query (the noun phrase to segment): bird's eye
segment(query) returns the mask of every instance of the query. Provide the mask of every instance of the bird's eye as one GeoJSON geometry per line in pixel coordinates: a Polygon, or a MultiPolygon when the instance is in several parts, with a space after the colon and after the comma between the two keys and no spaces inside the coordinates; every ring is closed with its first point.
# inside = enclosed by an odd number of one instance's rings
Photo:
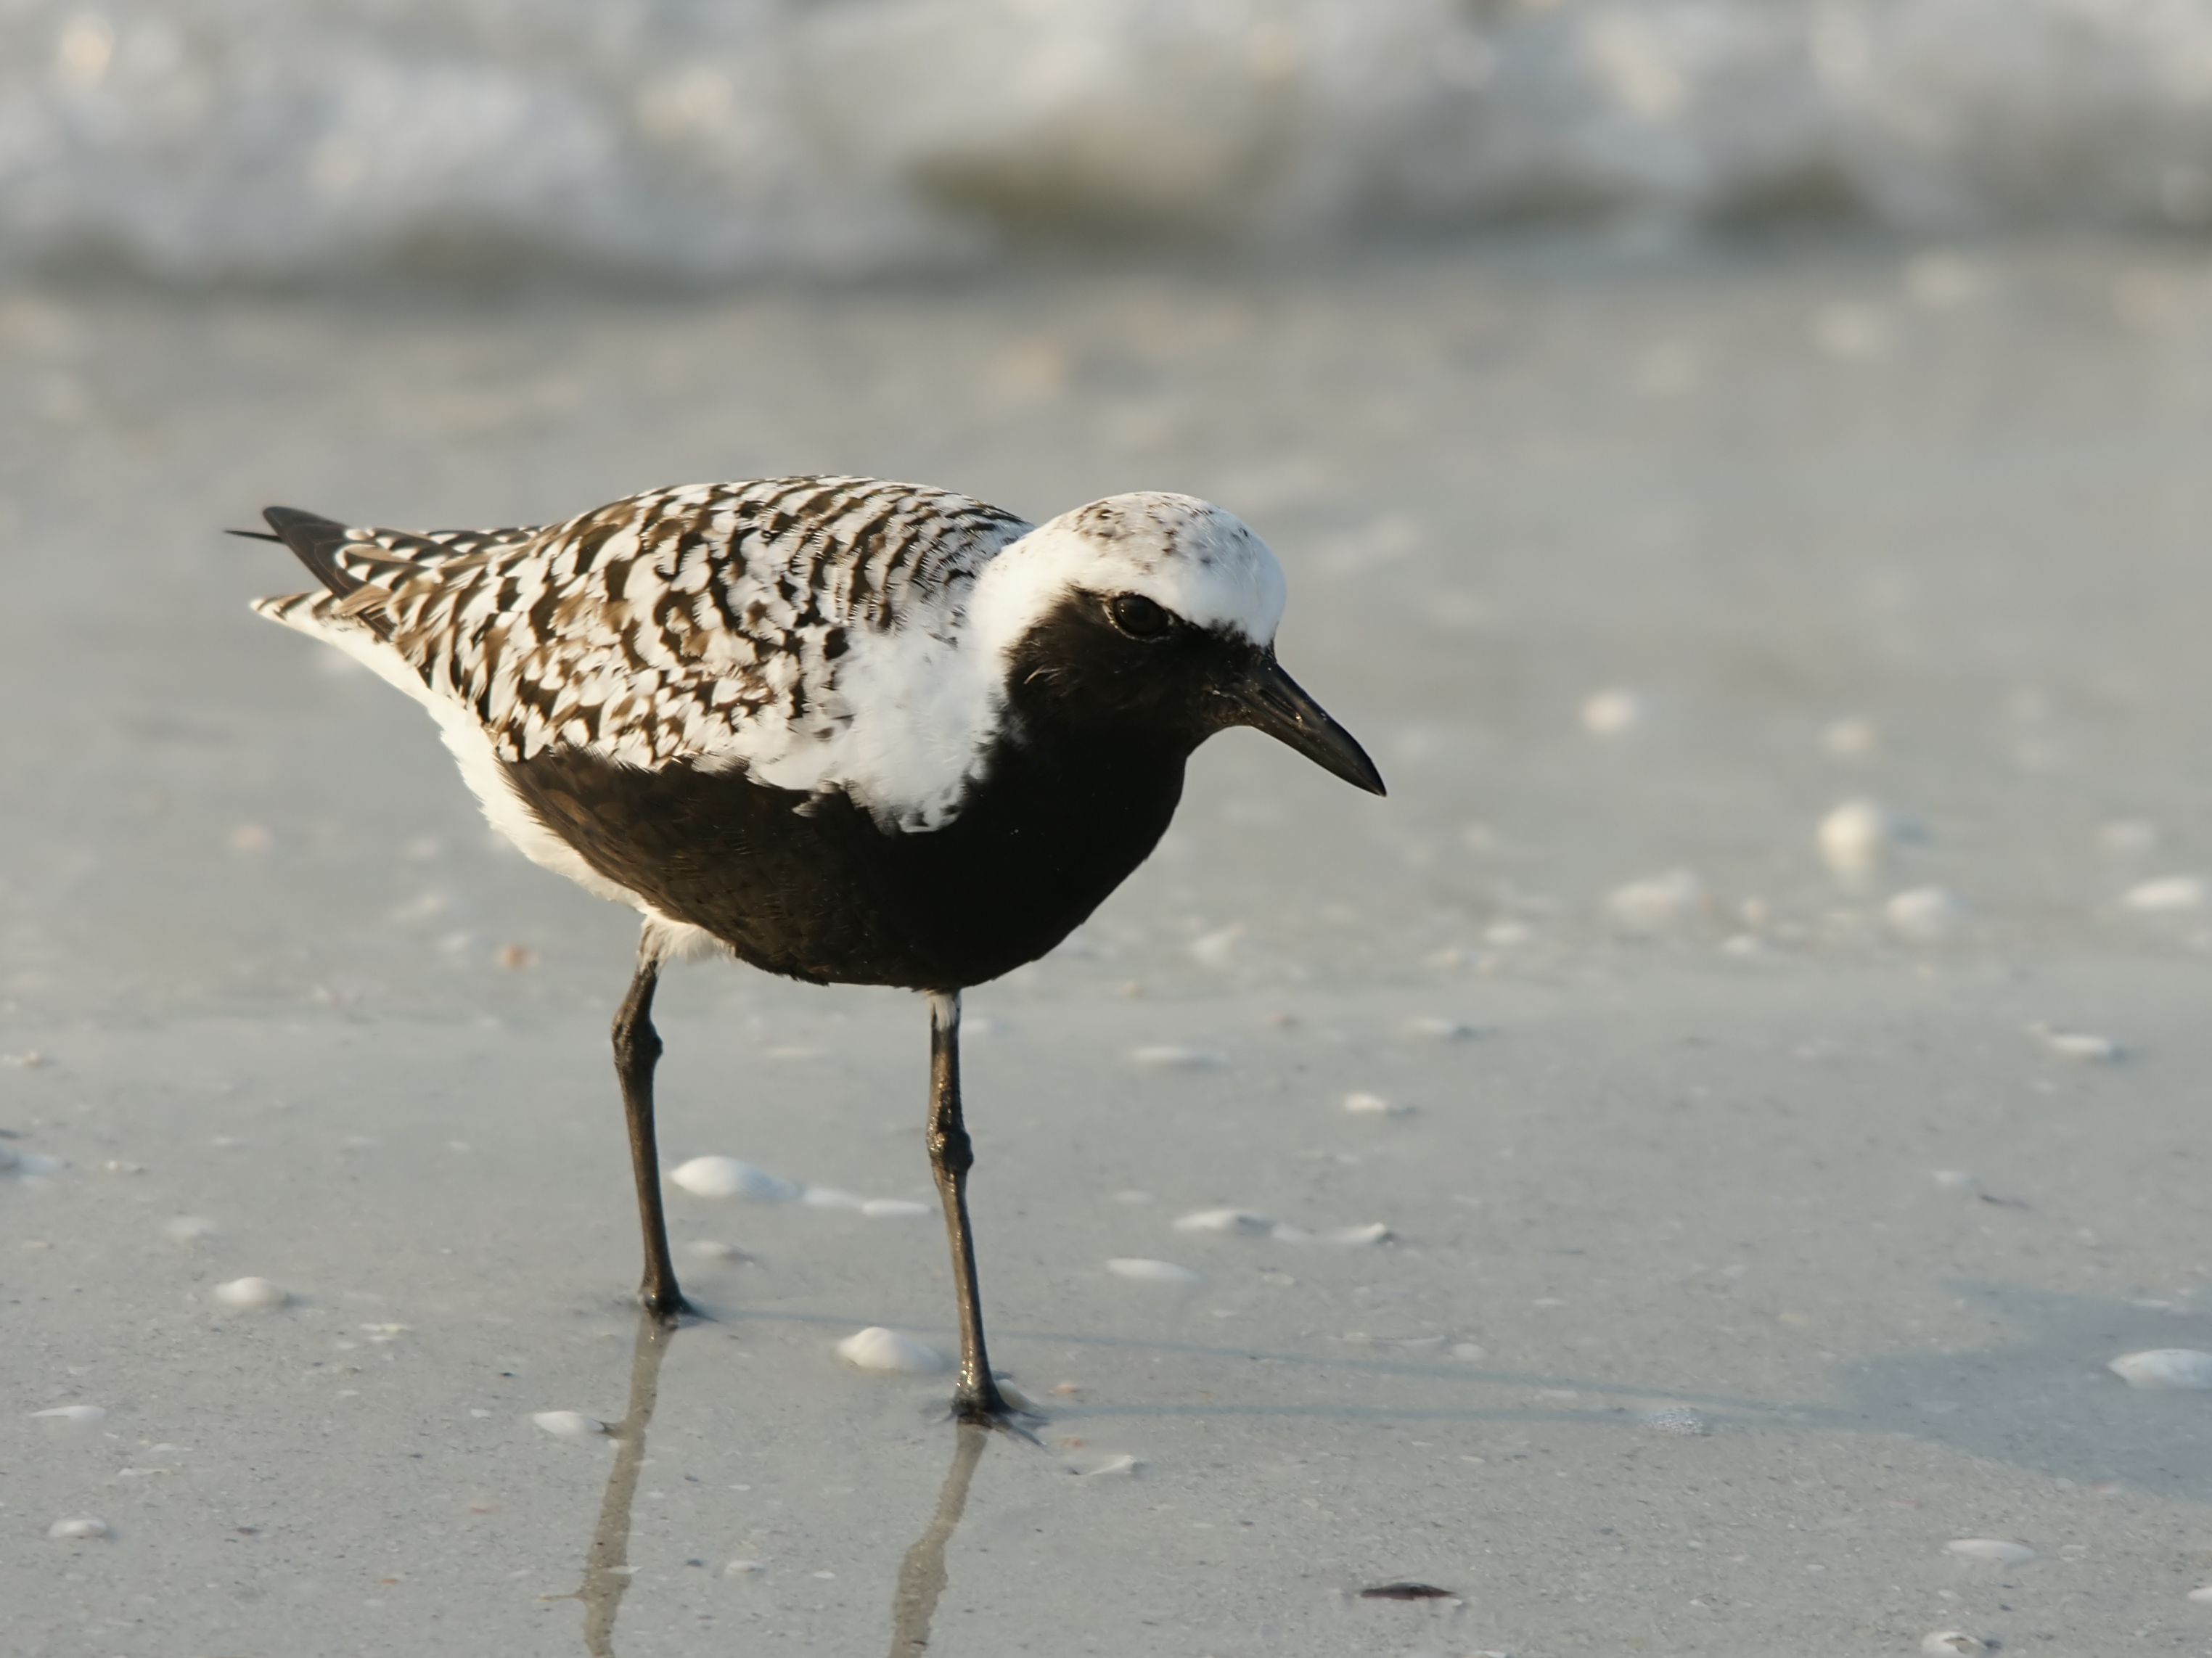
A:
{"type": "Polygon", "coordinates": [[[1117,629],[1131,638],[1143,641],[1157,640],[1167,633],[1174,620],[1170,613],[1158,603],[1142,594],[1123,593],[1110,598],[1108,606],[1109,616],[1117,629]]]}

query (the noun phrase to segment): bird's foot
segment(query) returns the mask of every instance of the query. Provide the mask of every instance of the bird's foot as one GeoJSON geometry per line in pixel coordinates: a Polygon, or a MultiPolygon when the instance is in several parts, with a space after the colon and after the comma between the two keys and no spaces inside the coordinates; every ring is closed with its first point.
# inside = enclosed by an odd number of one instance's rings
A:
{"type": "Polygon", "coordinates": [[[1041,1445],[1029,1424],[1043,1421],[1043,1416],[1017,1394],[1012,1398],[993,1381],[976,1388],[963,1387],[956,1392],[950,1412],[951,1419],[963,1424],[1006,1432],[1041,1445]]]}
{"type": "Polygon", "coordinates": [[[658,1291],[648,1285],[641,1288],[639,1293],[640,1306],[663,1327],[674,1328],[683,1319],[699,1317],[696,1310],[680,1291],[674,1289],[658,1291]]]}

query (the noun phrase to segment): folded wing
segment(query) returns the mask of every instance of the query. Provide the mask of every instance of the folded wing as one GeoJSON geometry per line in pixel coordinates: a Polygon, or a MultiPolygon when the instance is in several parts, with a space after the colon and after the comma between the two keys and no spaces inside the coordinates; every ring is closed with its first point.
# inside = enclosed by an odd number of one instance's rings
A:
{"type": "Polygon", "coordinates": [[[421,534],[343,527],[308,514],[272,510],[270,524],[325,584],[325,592],[259,601],[261,614],[338,642],[391,676],[386,653],[404,663],[431,697],[467,708],[501,761],[519,762],[556,748],[586,750],[622,764],[656,769],[672,763],[772,766],[788,776],[793,757],[818,744],[827,767],[854,715],[838,681],[855,660],[880,674],[887,657],[951,648],[951,627],[976,570],[999,549],[1030,527],[1012,514],[951,492],[862,478],[805,477],[648,491],[547,528],[421,534]]]}

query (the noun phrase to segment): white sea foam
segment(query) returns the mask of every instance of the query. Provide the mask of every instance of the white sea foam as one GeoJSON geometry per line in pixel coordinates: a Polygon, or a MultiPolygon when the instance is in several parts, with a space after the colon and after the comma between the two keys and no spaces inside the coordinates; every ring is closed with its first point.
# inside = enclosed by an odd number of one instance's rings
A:
{"type": "MultiPolygon", "coordinates": [[[[1784,208],[1941,229],[2033,222],[2196,227],[2212,218],[2212,103],[2204,96],[2212,17],[2201,5],[2115,0],[1583,0],[1474,8],[1438,0],[1234,0],[1185,8],[1148,0],[738,0],[713,7],[605,6],[598,0],[391,0],[369,9],[313,0],[272,9],[222,0],[32,0],[0,13],[0,244],[15,259],[103,259],[173,278],[362,276],[423,265],[714,279],[769,270],[883,270],[975,258],[1033,234],[1134,228],[1158,238],[1311,240],[1577,215],[1717,224],[1784,208]]],[[[1929,280],[1923,303],[1959,303],[1971,288],[1929,280]]]]}

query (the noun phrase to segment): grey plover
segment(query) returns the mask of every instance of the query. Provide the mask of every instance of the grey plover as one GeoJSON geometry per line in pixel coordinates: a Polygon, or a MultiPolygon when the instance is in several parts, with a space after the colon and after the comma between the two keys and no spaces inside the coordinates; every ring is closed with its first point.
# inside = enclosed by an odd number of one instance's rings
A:
{"type": "Polygon", "coordinates": [[[428,707],[489,821],[534,861],[644,915],[636,971],[612,1027],[644,1237],[643,1305],[665,1321],[687,1310],[671,1260],[661,1206],[652,1082],[661,1045],[649,1016],[662,964],[695,947],[727,952],[768,971],[812,982],[898,985],[928,995],[932,1065],[927,1142],[951,1244],[963,1347],[955,1414],[998,1423],[1009,1414],[988,1361],[964,1193],[973,1156],[963,1115],[957,1056],[961,995],[1058,945],[1150,853],[1172,818],[1190,753],[1212,733],[1240,724],[1268,732],[1345,780],[1379,796],[1383,783],[1359,745],[1284,672],[1272,647],[1285,589],[1276,556],[1245,524],[1218,507],[1180,494],[1129,494],[1097,501],[1039,525],[956,493],[836,476],[698,485],[637,494],[553,526],[419,533],[354,527],[287,507],[264,515],[321,590],[258,601],[260,614],[334,644],[428,707]]]}

